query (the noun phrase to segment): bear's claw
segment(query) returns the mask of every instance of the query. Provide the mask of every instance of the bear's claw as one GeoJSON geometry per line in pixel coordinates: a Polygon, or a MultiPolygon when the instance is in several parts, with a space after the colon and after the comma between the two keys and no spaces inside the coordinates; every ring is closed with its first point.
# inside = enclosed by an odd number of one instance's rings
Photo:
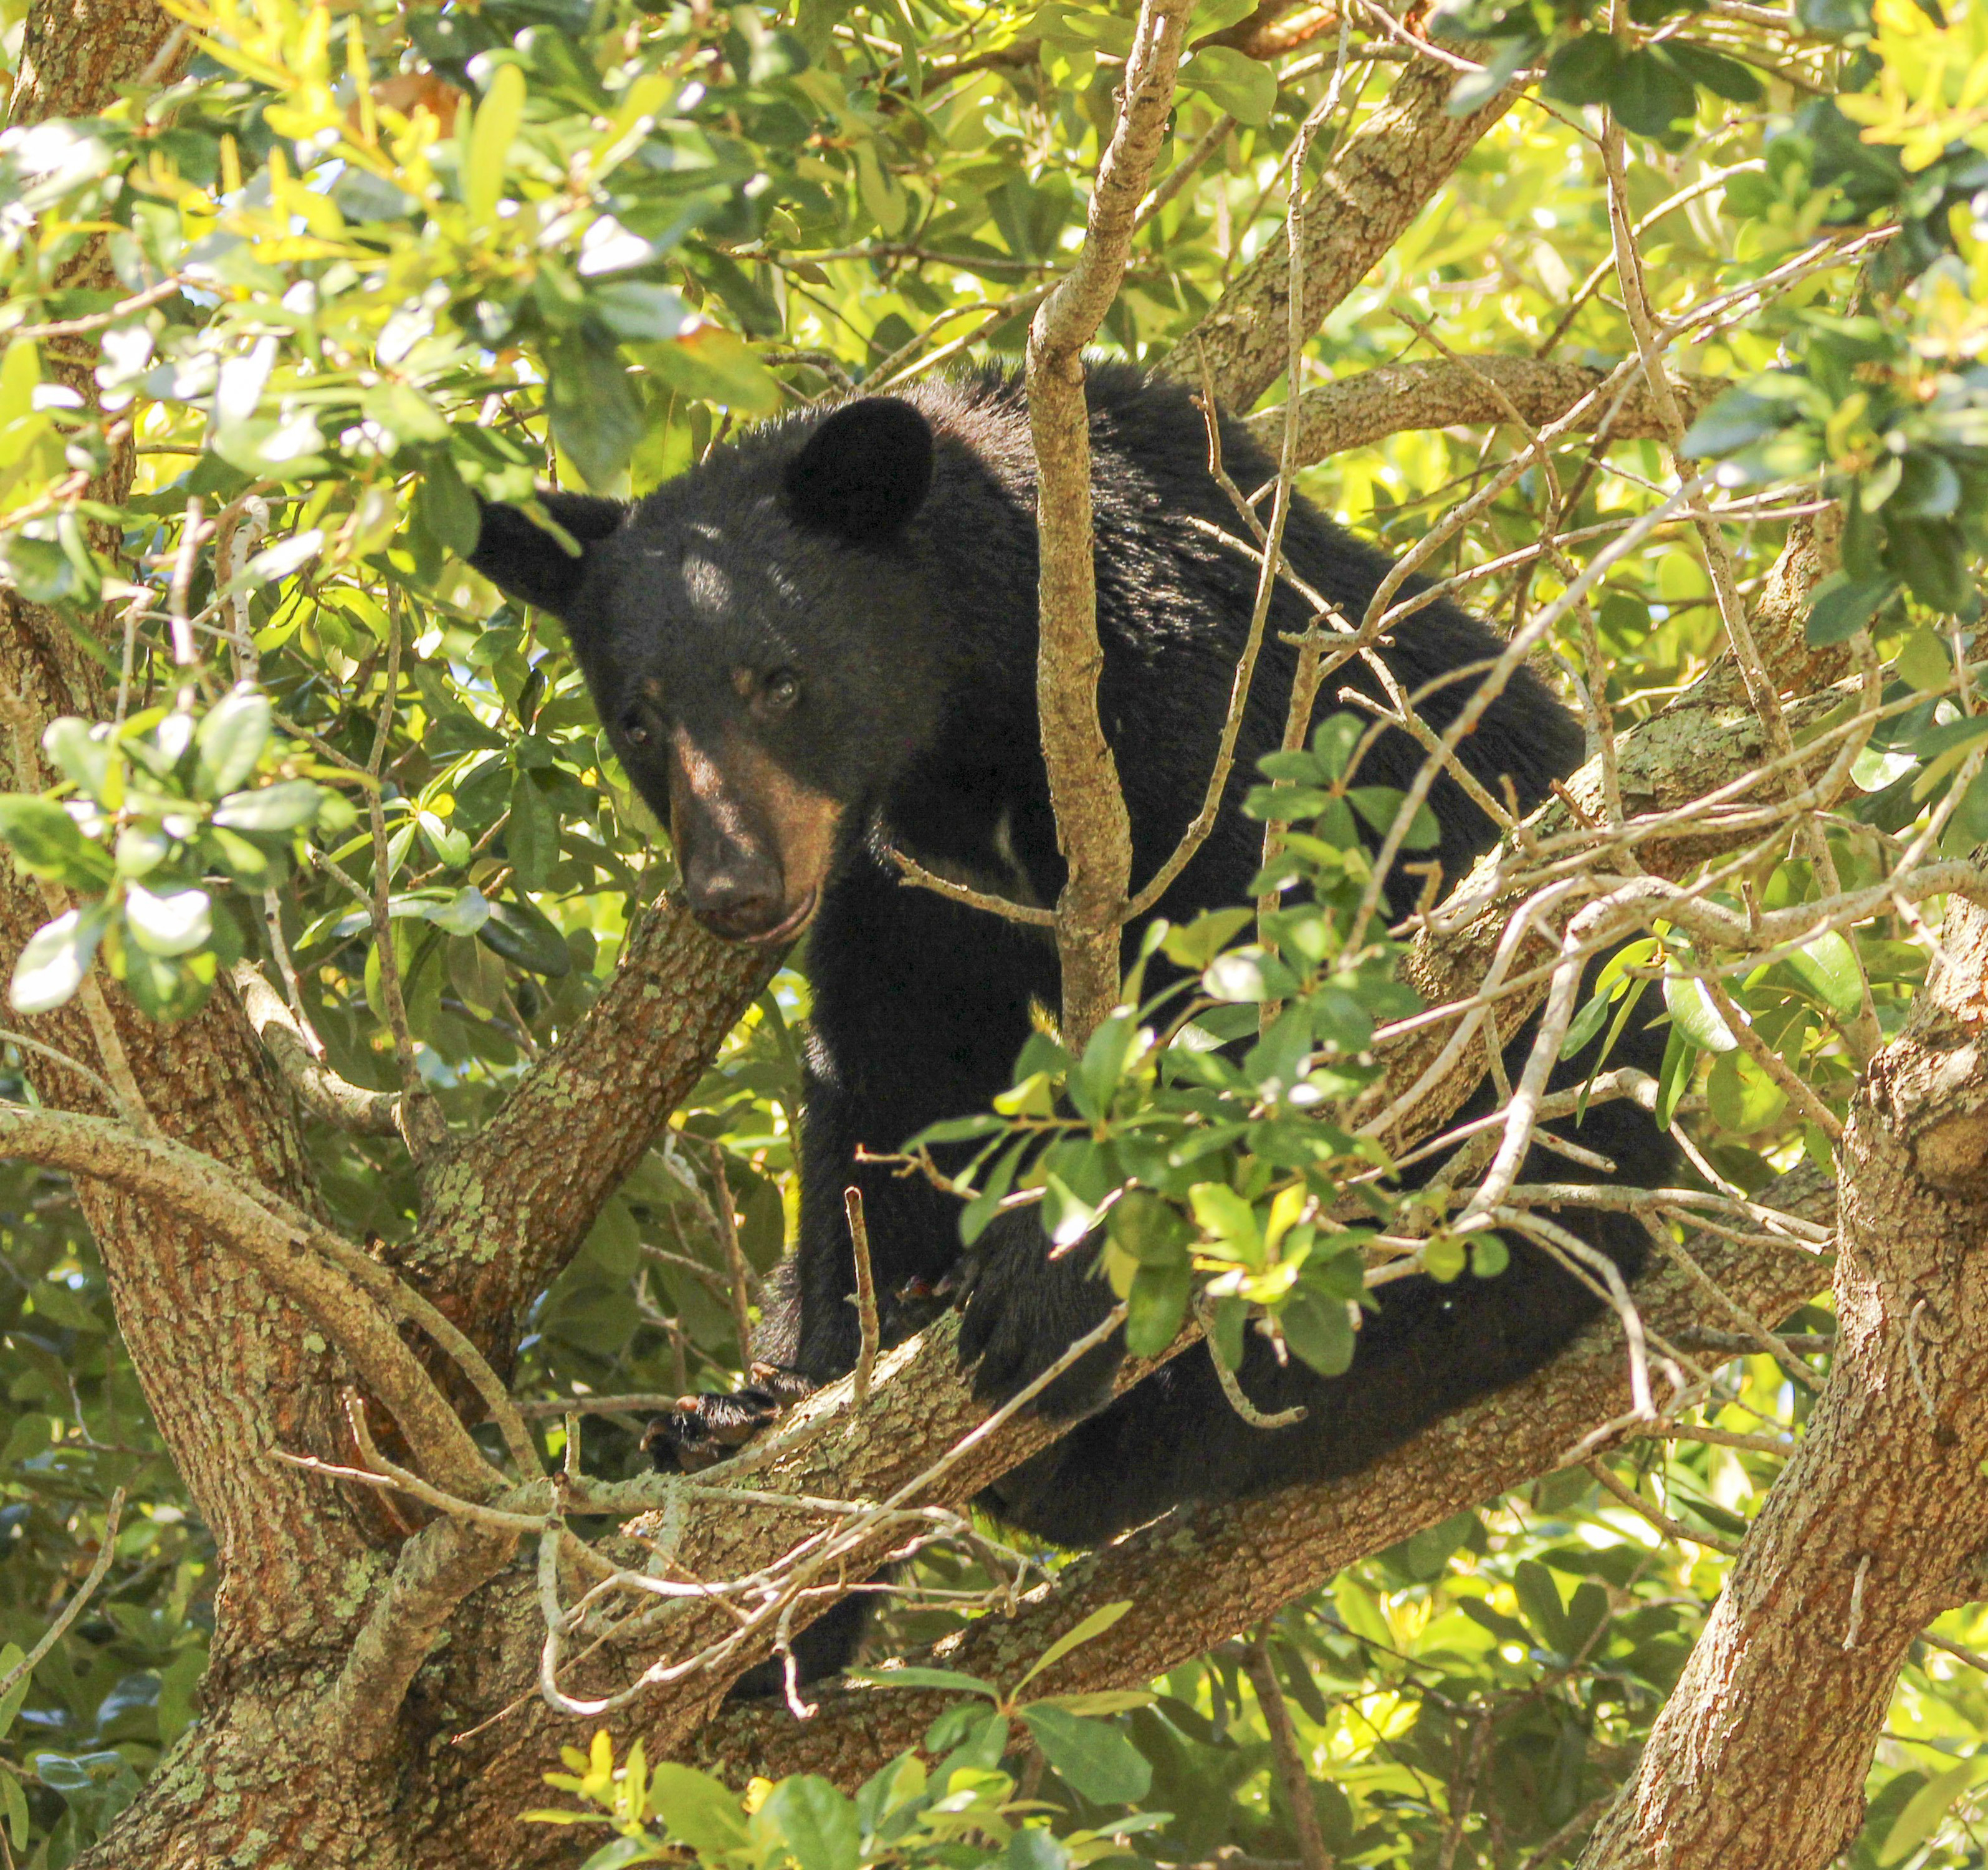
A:
{"type": "Polygon", "coordinates": [[[680,1397],[670,1413],[651,1420],[640,1444],[658,1472],[695,1473],[722,1460],[773,1424],[786,1408],[810,1393],[813,1386],[798,1372],[767,1364],[753,1365],[751,1383],[735,1392],[701,1394],[680,1397]]]}

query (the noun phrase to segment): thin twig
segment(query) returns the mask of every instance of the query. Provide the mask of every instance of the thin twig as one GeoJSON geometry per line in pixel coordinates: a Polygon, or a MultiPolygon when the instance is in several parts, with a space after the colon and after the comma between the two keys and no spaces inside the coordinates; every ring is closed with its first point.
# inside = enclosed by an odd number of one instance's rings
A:
{"type": "Polygon", "coordinates": [[[708,1154],[716,1198],[712,1210],[719,1243],[725,1258],[732,1315],[742,1367],[751,1361],[752,1330],[750,1310],[752,1276],[738,1236],[736,1215],[725,1168],[722,1146],[713,1142],[708,1154]]]}
{"type": "Polygon", "coordinates": [[[1692,1543],[1716,1550],[1729,1557],[1738,1557],[1740,1549],[1739,1544],[1707,1530],[1694,1530],[1666,1514],[1617,1478],[1599,1459],[1591,1459],[1585,1463],[1589,1471],[1611,1496],[1640,1515],[1672,1540],[1692,1543]]]}
{"type": "Polygon", "coordinates": [[[1245,1665],[1266,1723],[1278,1780],[1288,1807],[1303,1870],[1332,1870],[1333,1858],[1326,1849],[1313,1795],[1311,1776],[1300,1752],[1287,1707],[1267,1645],[1267,1626],[1254,1632],[1244,1652],[1245,1665]]]}
{"type": "Polygon", "coordinates": [[[0,1675],[0,1706],[3,1706],[15,1686],[29,1678],[75,1621],[100,1585],[116,1556],[116,1535],[127,1495],[121,1486],[114,1491],[106,1512],[105,1529],[95,1558],[84,1581],[36,1645],[19,1663],[0,1675]]]}

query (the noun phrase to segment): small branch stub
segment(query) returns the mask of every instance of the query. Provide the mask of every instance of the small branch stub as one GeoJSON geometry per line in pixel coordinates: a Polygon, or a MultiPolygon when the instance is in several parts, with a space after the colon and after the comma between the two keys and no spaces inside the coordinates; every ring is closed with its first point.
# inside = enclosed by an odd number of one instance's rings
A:
{"type": "Polygon", "coordinates": [[[852,1246],[855,1277],[855,1300],[860,1319],[860,1347],[854,1375],[854,1395],[858,1405],[867,1401],[881,1341],[881,1328],[867,1224],[860,1189],[853,1185],[844,1189],[844,1200],[852,1246]]]}

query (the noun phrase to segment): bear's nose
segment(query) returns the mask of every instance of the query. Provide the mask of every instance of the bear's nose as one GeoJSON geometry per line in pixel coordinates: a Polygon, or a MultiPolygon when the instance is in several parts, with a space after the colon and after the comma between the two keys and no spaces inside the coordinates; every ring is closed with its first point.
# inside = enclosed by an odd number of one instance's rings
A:
{"type": "Polygon", "coordinates": [[[738,940],[762,935],[779,926],[786,916],[787,908],[783,879],[777,867],[766,860],[737,852],[708,867],[693,864],[685,880],[691,908],[698,920],[723,938],[738,940]]]}

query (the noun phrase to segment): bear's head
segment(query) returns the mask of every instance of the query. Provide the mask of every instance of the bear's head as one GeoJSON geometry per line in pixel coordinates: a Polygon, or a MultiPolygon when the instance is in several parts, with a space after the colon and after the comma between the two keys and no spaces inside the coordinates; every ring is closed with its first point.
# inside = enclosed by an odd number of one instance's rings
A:
{"type": "Polygon", "coordinates": [[[564,623],[618,757],[652,809],[668,823],[692,913],[723,938],[771,943],[789,939],[810,920],[840,861],[860,837],[869,809],[931,734],[938,702],[931,600],[915,528],[934,478],[935,442],[927,418],[906,401],[877,396],[774,426],[725,448],[637,504],[558,493],[543,496],[544,510],[580,548],[576,553],[516,507],[486,504],[472,564],[511,597],[548,610],[564,623]]]}

